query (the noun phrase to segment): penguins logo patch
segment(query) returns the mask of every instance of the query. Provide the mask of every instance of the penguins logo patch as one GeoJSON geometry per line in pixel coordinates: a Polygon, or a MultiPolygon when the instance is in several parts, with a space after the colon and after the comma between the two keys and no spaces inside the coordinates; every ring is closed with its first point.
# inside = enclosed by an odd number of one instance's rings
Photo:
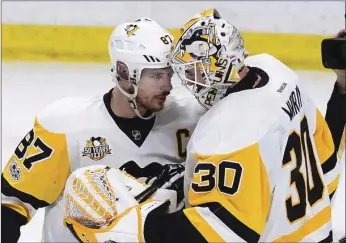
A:
{"type": "Polygon", "coordinates": [[[82,156],[86,156],[90,158],[91,160],[98,161],[102,159],[108,155],[111,154],[111,150],[108,145],[105,138],[99,137],[91,137],[90,140],[87,140],[87,143],[82,153],[82,156]]]}

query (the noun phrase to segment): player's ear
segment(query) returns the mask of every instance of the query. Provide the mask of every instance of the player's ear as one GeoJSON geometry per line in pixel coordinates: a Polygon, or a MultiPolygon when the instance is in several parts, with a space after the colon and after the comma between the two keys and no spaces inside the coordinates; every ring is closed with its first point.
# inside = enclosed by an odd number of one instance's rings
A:
{"type": "Polygon", "coordinates": [[[126,64],[120,61],[117,61],[116,66],[116,71],[118,79],[119,82],[124,81],[129,81],[129,72],[128,68],[126,64]]]}
{"type": "Polygon", "coordinates": [[[129,72],[128,68],[126,64],[120,61],[117,61],[116,66],[116,70],[118,82],[121,87],[122,88],[126,91],[128,91],[132,86],[130,82],[130,79],[129,72]]]}

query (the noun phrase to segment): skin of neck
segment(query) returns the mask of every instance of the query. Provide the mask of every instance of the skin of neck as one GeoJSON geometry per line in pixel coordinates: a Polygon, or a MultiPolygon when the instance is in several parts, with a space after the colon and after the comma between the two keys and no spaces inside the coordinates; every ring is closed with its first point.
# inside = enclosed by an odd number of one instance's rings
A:
{"type": "MultiPolygon", "coordinates": [[[[242,71],[238,73],[238,74],[241,79],[241,80],[245,78],[247,75],[249,71],[249,68],[246,66],[245,66],[242,71]]],[[[253,85],[252,88],[254,88],[258,85],[261,80],[261,76],[257,75],[257,79],[253,85]]]]}
{"type": "MultiPolygon", "coordinates": [[[[119,117],[128,118],[133,118],[137,117],[136,113],[134,111],[131,107],[127,97],[116,87],[112,90],[112,95],[110,103],[111,108],[114,114],[119,117]]],[[[137,104],[137,108],[139,112],[142,116],[147,113],[147,110],[137,104]]]]}
{"type": "Polygon", "coordinates": [[[244,66],[243,70],[240,72],[238,74],[240,78],[241,79],[245,78],[249,71],[249,68],[246,66],[244,66]]]}

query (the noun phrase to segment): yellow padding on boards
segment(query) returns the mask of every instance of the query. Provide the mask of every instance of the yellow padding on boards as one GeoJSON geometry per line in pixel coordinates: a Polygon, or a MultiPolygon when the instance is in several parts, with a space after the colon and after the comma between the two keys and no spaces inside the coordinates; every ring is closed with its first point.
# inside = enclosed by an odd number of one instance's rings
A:
{"type": "MultiPolygon", "coordinates": [[[[2,24],[2,56],[4,61],[51,61],[74,62],[109,63],[108,50],[108,39],[114,27],[68,26],[44,25],[34,25],[2,24]]],[[[246,47],[251,54],[268,53],[278,58],[292,68],[299,69],[324,69],[321,62],[321,41],[325,38],[331,37],[329,36],[289,34],[265,33],[254,33],[244,32],[243,34],[245,41],[246,47]]],[[[176,37],[178,33],[178,29],[168,29],[176,37]]]]}
{"type": "Polygon", "coordinates": [[[75,62],[94,62],[96,63],[109,62],[108,51],[108,40],[113,28],[101,27],[67,26],[26,25],[14,25],[6,24],[2,26],[2,56],[5,61],[19,60],[32,61],[52,61],[75,62]]]}

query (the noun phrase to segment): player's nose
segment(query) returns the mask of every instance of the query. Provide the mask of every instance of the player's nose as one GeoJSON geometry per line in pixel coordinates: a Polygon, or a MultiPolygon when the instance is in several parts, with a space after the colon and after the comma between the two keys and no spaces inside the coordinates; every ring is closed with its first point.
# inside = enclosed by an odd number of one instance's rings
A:
{"type": "Polygon", "coordinates": [[[168,76],[166,76],[163,78],[163,82],[161,86],[161,90],[171,91],[173,87],[172,84],[172,77],[167,75],[168,76]]]}

